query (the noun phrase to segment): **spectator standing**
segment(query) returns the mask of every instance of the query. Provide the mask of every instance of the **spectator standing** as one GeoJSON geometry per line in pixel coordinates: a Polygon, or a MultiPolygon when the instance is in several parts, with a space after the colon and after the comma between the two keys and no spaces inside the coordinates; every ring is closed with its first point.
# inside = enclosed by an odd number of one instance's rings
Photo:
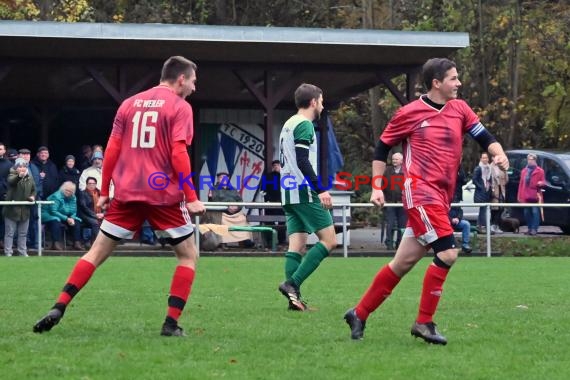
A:
{"type": "MultiPolygon", "coordinates": [[[[43,194],[39,168],[31,162],[31,151],[26,148],[21,148],[19,151],[19,157],[25,160],[28,164],[28,169],[32,177],[35,184],[36,195],[35,200],[43,200],[43,194]]],[[[37,222],[38,218],[38,211],[36,205],[30,209],[30,217],[27,238],[27,246],[29,250],[37,250],[38,246],[38,226],[37,222]]]]}
{"type": "Polygon", "coordinates": [[[18,157],[18,151],[12,148],[10,149],[8,149],[6,155],[12,166],[13,165],[15,164],[15,161],[18,157]]]}
{"type": "MultiPolygon", "coordinates": [[[[7,187],[7,181],[10,171],[12,164],[7,156],[7,152],[6,147],[4,143],[0,142],[0,201],[4,201],[6,199],[7,187]]],[[[4,223],[2,218],[0,218],[0,237],[4,237],[4,223]]],[[[0,249],[3,245],[3,241],[0,240],[0,249]]],[[[2,210],[2,206],[0,206],[0,214],[2,210]]]]}
{"type": "Polygon", "coordinates": [[[79,155],[79,159],[77,163],[76,162],[76,166],[80,172],[81,172],[91,166],[91,159],[93,152],[92,147],[89,145],[83,145],[81,148],[81,154],[79,155]]]}
{"type": "MultiPolygon", "coordinates": [[[[542,168],[537,165],[537,156],[533,153],[529,153],[527,156],[527,165],[521,172],[520,180],[518,190],[517,199],[519,203],[538,203],[541,198],[541,189],[545,183],[545,174],[542,168]]],[[[525,207],[523,211],[528,230],[526,234],[533,236],[537,234],[538,228],[540,223],[539,208],[538,206],[533,206],[531,207],[525,207]]]]}
{"type": "Polygon", "coordinates": [[[56,166],[49,158],[50,157],[49,150],[46,146],[40,146],[37,151],[36,157],[33,160],[33,164],[36,165],[39,170],[40,181],[43,195],[47,196],[57,191],[59,186],[58,175],[58,170],[56,166]]]}
{"type": "MultiPolygon", "coordinates": [[[[402,203],[402,188],[404,185],[404,177],[402,168],[403,156],[400,152],[392,154],[392,166],[387,168],[385,176],[387,183],[385,190],[385,201],[388,203],[402,203]]],[[[392,250],[398,247],[402,238],[402,230],[406,227],[407,217],[403,207],[389,207],[384,209],[386,224],[386,234],[385,243],[388,250],[392,250]],[[397,235],[395,243],[394,240],[394,231],[397,235]]]]}
{"type": "MultiPolygon", "coordinates": [[[[4,247],[4,252],[6,256],[12,256],[13,252],[13,244],[14,236],[17,236],[17,250],[20,256],[28,256],[27,251],[27,242],[26,242],[30,217],[30,208],[33,206],[21,205],[12,205],[14,206],[4,207],[2,214],[5,222],[4,247]]],[[[7,201],[28,201],[33,202],[35,199],[35,183],[28,170],[28,164],[23,158],[17,158],[14,166],[10,171],[8,178],[8,182],[7,201]]]]}
{"type": "MultiPolygon", "coordinates": [[[[508,176],[507,172],[500,169],[495,162],[491,162],[490,166],[491,176],[491,180],[490,203],[504,203],[506,198],[506,187],[508,180],[508,176]]],[[[500,229],[501,219],[501,215],[504,209],[503,207],[495,206],[491,206],[491,231],[495,233],[500,233],[504,232],[500,229]]]]}
{"type": "Polygon", "coordinates": [[[83,171],[79,179],[79,190],[83,191],[86,187],[86,181],[88,177],[94,177],[97,181],[97,189],[101,190],[102,169],[103,161],[103,152],[95,151],[92,156],[91,161],[91,166],[83,171]]]}
{"type": "MultiPolygon", "coordinates": [[[[490,201],[491,181],[491,169],[489,163],[489,156],[487,152],[482,152],[480,156],[480,162],[473,172],[473,184],[475,185],[474,200],[475,203],[487,203],[490,201]]],[[[486,206],[479,207],[478,223],[477,221],[479,233],[485,233],[486,223],[486,206]]]]}
{"type": "Polygon", "coordinates": [[[65,162],[64,166],[60,169],[59,174],[59,179],[60,185],[65,182],[69,181],[73,183],[77,186],[79,185],[79,180],[81,173],[75,166],[76,161],[74,155],[67,155],[65,158],[65,162]]]}

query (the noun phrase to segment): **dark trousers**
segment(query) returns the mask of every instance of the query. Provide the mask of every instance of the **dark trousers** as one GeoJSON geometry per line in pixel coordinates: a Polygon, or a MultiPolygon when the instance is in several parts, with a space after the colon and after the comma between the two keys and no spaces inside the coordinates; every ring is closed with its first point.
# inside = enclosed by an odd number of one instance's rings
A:
{"type": "Polygon", "coordinates": [[[386,225],[386,234],[385,243],[387,247],[394,248],[394,242],[397,247],[401,241],[402,237],[401,229],[406,227],[407,219],[407,215],[403,207],[389,207],[385,209],[386,225]],[[398,232],[397,233],[396,243],[393,240],[394,231],[398,232]]]}
{"type": "Polygon", "coordinates": [[[81,230],[80,223],[76,221],[76,223],[72,226],[68,225],[67,223],[63,223],[58,221],[53,221],[45,223],[48,229],[49,229],[52,237],[52,241],[54,242],[58,241],[63,243],[62,236],[62,228],[66,228],[71,233],[72,239],[75,243],[76,242],[80,241],[80,232],[81,230]]]}
{"type": "Polygon", "coordinates": [[[38,249],[38,217],[37,206],[30,207],[30,216],[28,230],[27,241],[27,245],[28,249],[38,249]]]}

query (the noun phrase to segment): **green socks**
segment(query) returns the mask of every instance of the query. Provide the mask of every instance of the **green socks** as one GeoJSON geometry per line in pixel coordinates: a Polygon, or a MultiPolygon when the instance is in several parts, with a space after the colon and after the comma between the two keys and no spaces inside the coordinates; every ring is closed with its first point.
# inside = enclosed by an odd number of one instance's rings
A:
{"type": "Polygon", "coordinates": [[[325,246],[321,242],[317,242],[305,255],[301,263],[296,270],[291,276],[291,279],[295,284],[298,287],[313,273],[320,264],[322,260],[328,256],[329,252],[325,246]]]}
{"type": "Polygon", "coordinates": [[[286,280],[290,280],[292,275],[296,271],[300,264],[302,259],[302,255],[296,252],[287,252],[285,255],[285,276],[286,280]]]}

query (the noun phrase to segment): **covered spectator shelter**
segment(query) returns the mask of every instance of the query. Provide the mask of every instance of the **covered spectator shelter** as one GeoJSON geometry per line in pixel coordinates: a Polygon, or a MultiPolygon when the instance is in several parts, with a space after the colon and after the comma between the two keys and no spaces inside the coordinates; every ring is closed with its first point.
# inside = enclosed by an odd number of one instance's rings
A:
{"type": "MultiPolygon", "coordinates": [[[[275,141],[274,115],[277,108],[295,110],[292,93],[301,82],[313,83],[324,89],[326,109],[335,109],[341,101],[377,85],[384,84],[402,104],[413,97],[418,74],[424,61],[430,57],[445,56],[469,44],[468,33],[417,32],[378,30],[351,30],[299,28],[146,24],[61,23],[50,22],[0,21],[0,140],[17,147],[47,144],[54,146],[70,139],[76,143],[104,142],[109,132],[115,110],[123,99],[158,82],[161,64],[170,55],[183,55],[198,63],[197,92],[189,98],[197,115],[206,108],[263,109],[265,142],[275,141]],[[391,80],[403,74],[407,79],[406,91],[402,94],[391,80]]],[[[268,166],[274,156],[274,144],[265,144],[265,159],[268,166]]],[[[201,129],[196,128],[197,139],[201,129]]]]}

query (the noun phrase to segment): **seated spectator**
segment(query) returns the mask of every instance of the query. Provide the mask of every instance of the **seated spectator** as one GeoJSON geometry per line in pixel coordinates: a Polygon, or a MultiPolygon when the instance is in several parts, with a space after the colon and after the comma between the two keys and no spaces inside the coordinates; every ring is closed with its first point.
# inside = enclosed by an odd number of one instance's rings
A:
{"type": "MultiPolygon", "coordinates": [[[[231,185],[228,173],[222,172],[217,173],[217,181],[213,188],[209,193],[209,202],[241,202],[243,201],[237,190],[233,187],[231,185]]],[[[237,205],[230,205],[222,212],[221,223],[223,225],[234,226],[248,226],[247,220],[245,215],[242,211],[242,207],[237,205]]],[[[231,232],[227,235],[223,236],[222,243],[243,242],[242,245],[247,248],[253,247],[256,244],[251,240],[252,236],[250,232],[231,232]]]]}
{"type": "Polygon", "coordinates": [[[62,226],[70,231],[72,235],[73,244],[73,248],[79,250],[85,249],[81,243],[80,235],[81,231],[80,227],[81,219],[76,215],[77,211],[77,202],[75,194],[76,188],[75,184],[69,181],[62,184],[60,189],[47,197],[47,201],[55,202],[42,208],[42,220],[49,229],[51,233],[53,244],[53,249],[60,251],[64,250],[64,246],[61,232],[62,226]]]}
{"type": "Polygon", "coordinates": [[[99,232],[99,228],[104,216],[103,210],[99,207],[97,205],[100,195],[100,193],[96,186],[97,186],[97,180],[93,177],[88,177],[86,181],[86,190],[79,192],[78,201],[78,214],[84,225],[90,229],[90,236],[86,239],[84,239],[86,248],[90,248],[96,237],[99,232]]]}
{"type": "MultiPolygon", "coordinates": [[[[5,224],[4,245],[4,252],[6,256],[12,256],[13,252],[13,243],[14,235],[17,235],[17,250],[20,256],[27,256],[27,234],[30,217],[30,210],[31,206],[23,205],[5,206],[3,209],[3,215],[5,224]]],[[[35,184],[28,170],[28,163],[22,158],[15,159],[15,165],[10,171],[7,182],[8,186],[6,201],[27,201],[34,202],[36,193],[35,184]]]]}
{"type": "Polygon", "coordinates": [[[463,218],[463,212],[461,207],[452,207],[449,212],[449,216],[451,224],[455,231],[462,232],[462,247],[461,249],[463,253],[471,253],[472,249],[470,245],[470,234],[471,226],[469,222],[463,218]]]}
{"type": "Polygon", "coordinates": [[[64,166],[60,169],[59,174],[59,179],[60,185],[67,181],[73,182],[77,186],[78,186],[81,173],[75,166],[75,157],[72,155],[67,155],[65,158],[65,162],[64,166]]]}

